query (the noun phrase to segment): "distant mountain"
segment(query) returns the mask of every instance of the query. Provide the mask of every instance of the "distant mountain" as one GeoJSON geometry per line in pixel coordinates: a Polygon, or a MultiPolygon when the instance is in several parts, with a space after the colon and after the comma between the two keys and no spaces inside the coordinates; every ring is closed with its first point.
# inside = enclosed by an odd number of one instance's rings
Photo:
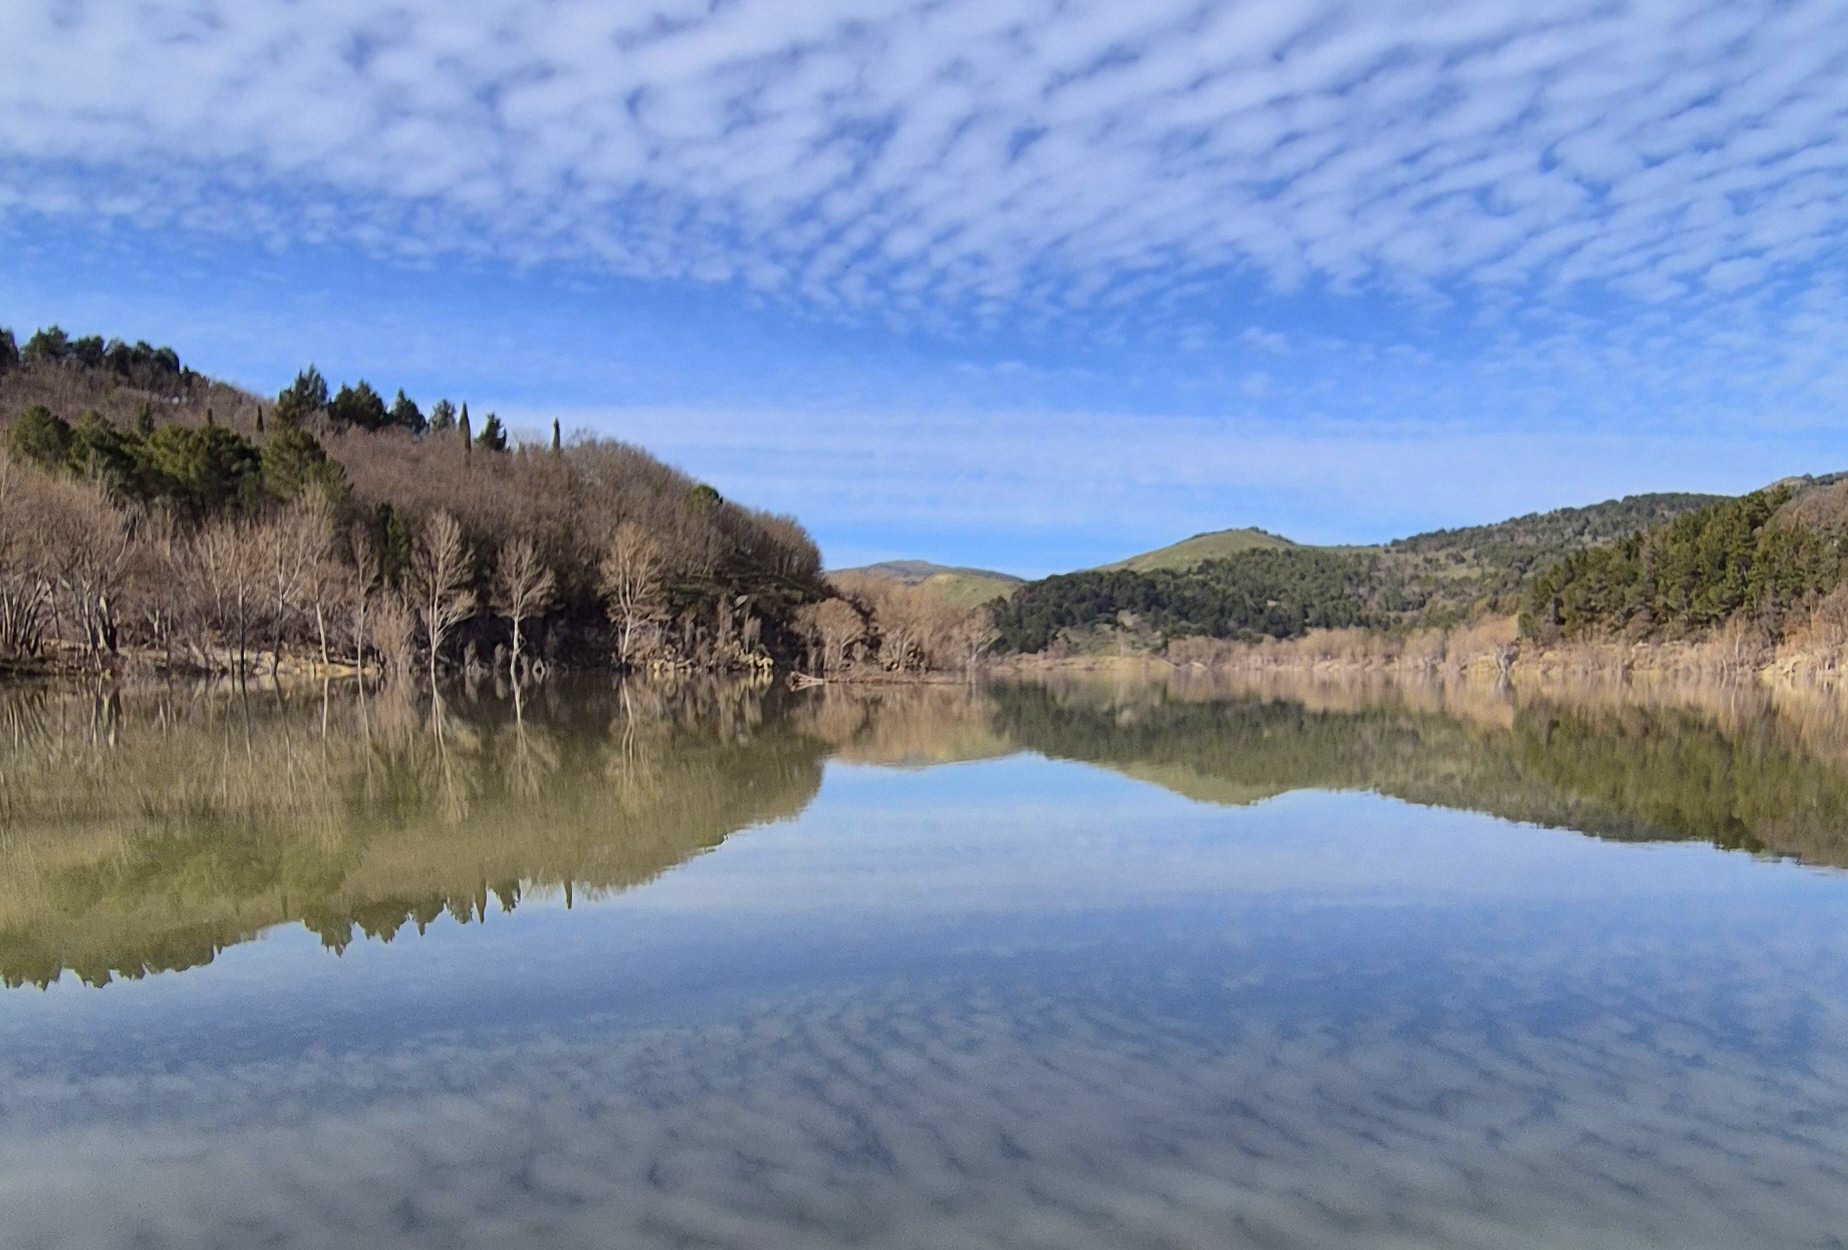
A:
{"type": "Polygon", "coordinates": [[[890,580],[921,588],[956,606],[971,608],[1011,594],[1025,579],[998,571],[965,567],[945,566],[922,560],[894,560],[853,568],[832,571],[829,576],[837,581],[859,578],[890,580]]]}
{"type": "Polygon", "coordinates": [[[989,579],[1018,584],[1024,579],[1000,571],[958,566],[946,566],[923,560],[906,559],[886,561],[868,565],[831,571],[831,575],[861,575],[887,578],[910,584],[918,584],[936,576],[950,574],[989,579]]]}
{"type": "Polygon", "coordinates": [[[1188,570],[1206,561],[1254,550],[1274,550],[1290,548],[1298,545],[1285,538],[1254,527],[1248,527],[1201,533],[1177,543],[1133,556],[1121,561],[1101,566],[1098,571],[1127,570],[1137,572],[1160,570],[1188,570]]]}

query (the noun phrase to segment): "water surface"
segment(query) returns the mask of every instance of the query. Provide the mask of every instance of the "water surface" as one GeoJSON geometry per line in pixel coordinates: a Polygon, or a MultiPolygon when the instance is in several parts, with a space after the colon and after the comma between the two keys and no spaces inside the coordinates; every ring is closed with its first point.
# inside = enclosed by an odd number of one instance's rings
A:
{"type": "Polygon", "coordinates": [[[1561,692],[1078,684],[882,692],[551,685],[518,697],[490,686],[421,695],[24,692],[0,710],[0,1247],[314,1246],[1633,1247],[1842,1246],[1848,1201],[1848,740],[1832,699],[1725,690],[1561,692]]]}

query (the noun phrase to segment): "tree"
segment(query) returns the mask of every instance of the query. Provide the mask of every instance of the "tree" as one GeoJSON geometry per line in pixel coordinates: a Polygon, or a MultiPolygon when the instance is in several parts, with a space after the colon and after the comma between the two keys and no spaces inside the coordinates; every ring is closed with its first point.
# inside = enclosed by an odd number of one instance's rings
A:
{"type": "Polygon", "coordinates": [[[988,606],[980,606],[965,613],[953,629],[953,640],[966,672],[973,673],[981,657],[999,641],[1000,635],[988,606]]]}
{"type": "Polygon", "coordinates": [[[477,445],[489,452],[503,452],[507,450],[508,442],[505,432],[497,415],[489,413],[484,422],[481,433],[475,440],[477,445]]]}
{"type": "Polygon", "coordinates": [[[465,457],[470,453],[473,445],[469,413],[466,403],[463,403],[458,423],[458,430],[465,457]]]}
{"type": "Polygon", "coordinates": [[[8,328],[0,327],[0,375],[20,366],[20,353],[13,332],[8,328]]]}
{"type": "Polygon", "coordinates": [[[351,566],[349,581],[349,594],[353,609],[353,632],[355,652],[355,667],[363,671],[365,663],[365,650],[371,636],[368,624],[368,616],[373,600],[385,586],[385,566],[381,546],[363,525],[354,525],[349,535],[351,566]]]}
{"type": "Polygon", "coordinates": [[[161,427],[145,442],[146,463],[153,478],[151,489],[171,497],[192,519],[202,519],[257,500],[262,484],[262,456],[255,446],[231,429],[216,426],[192,427],[175,424],[161,427]]]}
{"type": "Polygon", "coordinates": [[[529,537],[521,536],[503,551],[496,573],[495,590],[497,609],[509,617],[512,628],[512,666],[517,676],[522,651],[523,623],[527,618],[541,615],[550,608],[556,587],[555,573],[545,563],[536,543],[529,537]]]}
{"type": "Polygon", "coordinates": [[[415,434],[422,434],[427,427],[427,423],[417,404],[409,398],[403,390],[399,388],[389,413],[389,424],[415,434]]]}
{"type": "Polygon", "coordinates": [[[42,551],[50,581],[60,591],[65,611],[81,636],[86,650],[101,669],[103,654],[116,654],[118,643],[118,597],[133,554],[133,530],[127,518],[110,504],[95,484],[62,480],[48,484],[43,512],[32,532],[32,540],[42,551]]]}
{"type": "Polygon", "coordinates": [[[333,521],[332,508],[326,497],[310,493],[283,511],[272,516],[252,532],[256,554],[261,561],[272,631],[271,675],[279,670],[286,629],[314,584],[316,570],[324,558],[332,539],[333,521]]]}
{"type": "Polygon", "coordinates": [[[552,452],[557,453],[562,449],[561,428],[559,420],[555,417],[552,422],[550,447],[552,452]]]}
{"type": "Polygon", "coordinates": [[[60,467],[67,462],[73,436],[71,425],[42,405],[35,405],[28,408],[15,419],[7,434],[8,448],[16,458],[46,469],[60,467]]]}
{"type": "Polygon", "coordinates": [[[36,363],[55,364],[64,362],[69,357],[71,348],[68,336],[60,327],[54,325],[37,331],[27,343],[22,354],[24,362],[30,364],[36,363]]]}
{"type": "Polygon", "coordinates": [[[79,420],[73,430],[67,458],[72,471],[78,478],[96,482],[110,495],[117,498],[136,493],[139,463],[137,440],[117,427],[98,412],[88,410],[79,420]]]}
{"type": "Polygon", "coordinates": [[[338,427],[352,427],[372,431],[384,428],[390,419],[383,400],[366,381],[361,380],[352,386],[343,385],[328,406],[328,418],[338,427]]]}
{"type": "Polygon", "coordinates": [[[10,457],[0,453],[0,653],[12,659],[39,654],[47,616],[52,607],[52,586],[47,573],[46,549],[39,538],[47,513],[47,495],[54,484],[41,473],[20,467],[10,457]]]}
{"type": "Polygon", "coordinates": [[[850,649],[865,638],[866,624],[860,611],[852,603],[837,597],[832,597],[815,606],[813,614],[813,625],[822,647],[822,666],[824,672],[835,672],[845,668],[850,649]]]}
{"type": "Polygon", "coordinates": [[[327,383],[316,367],[310,364],[306,369],[298,373],[292,384],[278,395],[275,416],[279,424],[298,423],[328,407],[329,397],[327,383]]]}
{"type": "Polygon", "coordinates": [[[283,426],[268,441],[261,454],[261,474],[265,490],[277,499],[287,502],[295,499],[312,486],[321,488],[319,493],[330,495],[337,493],[341,480],[341,467],[329,461],[319,441],[301,425],[292,423],[283,426]]]}
{"type": "Polygon", "coordinates": [[[432,408],[428,421],[428,429],[434,432],[448,431],[456,426],[456,406],[449,400],[445,398],[439,400],[432,408]]]}
{"type": "Polygon", "coordinates": [[[250,636],[260,606],[264,576],[262,553],[246,522],[229,517],[213,520],[199,527],[179,554],[180,575],[197,618],[193,622],[195,652],[211,668],[219,667],[210,660],[211,643],[221,639],[230,639],[229,671],[241,678],[247,673],[250,636]]]}
{"type": "Polygon", "coordinates": [[[473,558],[459,523],[446,511],[436,513],[426,524],[418,542],[408,575],[416,609],[420,613],[428,646],[429,672],[434,682],[441,648],[455,629],[473,615],[477,598],[470,586],[473,558]]]}
{"type": "Polygon", "coordinates": [[[600,588],[607,599],[606,609],[616,631],[617,659],[626,667],[631,661],[639,631],[662,617],[666,607],[663,580],[667,564],[659,543],[632,520],[617,525],[600,566],[600,588]]]}

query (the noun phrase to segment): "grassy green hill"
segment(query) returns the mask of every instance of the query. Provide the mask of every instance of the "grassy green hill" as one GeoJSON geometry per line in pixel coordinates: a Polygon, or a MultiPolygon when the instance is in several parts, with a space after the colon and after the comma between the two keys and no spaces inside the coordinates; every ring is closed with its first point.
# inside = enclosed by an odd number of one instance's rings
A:
{"type": "Polygon", "coordinates": [[[1183,541],[1100,567],[1099,571],[1126,570],[1136,572],[1191,569],[1206,561],[1254,550],[1277,550],[1297,546],[1289,540],[1254,527],[1248,527],[1197,534],[1183,541]]]}

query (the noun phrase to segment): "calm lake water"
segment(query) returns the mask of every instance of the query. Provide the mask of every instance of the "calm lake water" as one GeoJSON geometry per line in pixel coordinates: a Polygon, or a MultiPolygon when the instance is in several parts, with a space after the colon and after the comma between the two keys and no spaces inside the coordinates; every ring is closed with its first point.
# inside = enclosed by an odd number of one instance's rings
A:
{"type": "Polygon", "coordinates": [[[15,692],[0,702],[0,1240],[3,1247],[1268,1247],[1841,1247],[1848,1232],[1848,829],[1848,724],[1831,696],[1734,692],[1072,684],[898,691],[619,690],[607,684],[402,695],[15,692]]]}

